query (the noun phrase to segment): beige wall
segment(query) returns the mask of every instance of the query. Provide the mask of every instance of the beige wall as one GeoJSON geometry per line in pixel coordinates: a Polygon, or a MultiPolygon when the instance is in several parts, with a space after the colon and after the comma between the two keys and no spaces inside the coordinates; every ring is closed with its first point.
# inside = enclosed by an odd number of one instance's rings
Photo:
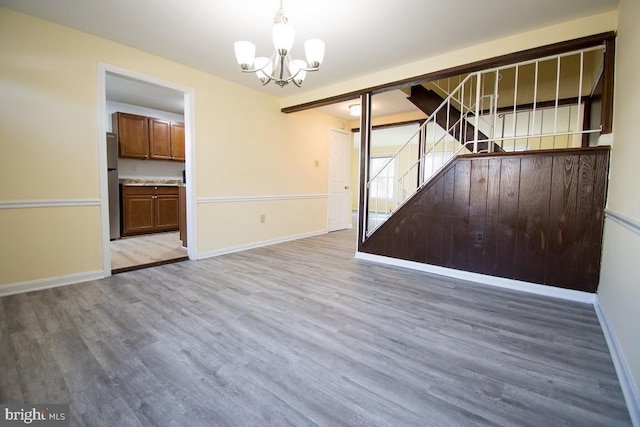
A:
{"type": "Polygon", "coordinates": [[[326,199],[299,197],[327,194],[327,169],[329,128],[341,126],[342,121],[317,112],[307,112],[285,115],[280,113],[278,99],[161,58],[58,25],[0,8],[0,139],[4,153],[0,158],[0,235],[0,284],[13,284],[103,270],[98,141],[98,66],[101,62],[185,87],[194,88],[197,191],[198,254],[260,241],[326,230],[326,199]],[[211,203],[212,199],[229,196],[263,198],[255,209],[245,202],[211,203]],[[39,206],[46,200],[54,202],[52,207],[24,208],[25,201],[33,201],[39,206]],[[267,213],[267,222],[255,226],[261,213],[267,213]],[[82,207],[54,207],[61,204],[90,204],[82,207]],[[270,196],[292,196],[293,200],[279,200],[270,196]],[[8,209],[14,202],[22,203],[20,209],[8,209]]]}
{"type": "MultiPolygon", "coordinates": [[[[612,150],[610,179],[607,208],[640,224],[640,199],[638,185],[640,178],[638,163],[640,159],[640,148],[637,121],[640,116],[640,77],[638,73],[640,69],[640,28],[637,23],[640,12],[640,3],[636,0],[622,0],[619,9],[619,24],[616,51],[616,68],[614,122],[614,139],[612,150]]],[[[608,218],[605,224],[601,278],[598,293],[601,305],[609,321],[638,392],[640,385],[640,271],[638,264],[640,257],[640,235],[622,226],[608,218]]]]}

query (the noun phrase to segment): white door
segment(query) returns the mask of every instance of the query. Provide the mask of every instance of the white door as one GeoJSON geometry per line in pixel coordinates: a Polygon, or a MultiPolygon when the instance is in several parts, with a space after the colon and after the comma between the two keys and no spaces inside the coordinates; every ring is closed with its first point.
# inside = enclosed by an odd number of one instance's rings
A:
{"type": "Polygon", "coordinates": [[[329,157],[329,185],[328,208],[328,231],[333,231],[351,228],[351,200],[350,177],[350,139],[348,133],[333,128],[330,132],[329,157]]]}

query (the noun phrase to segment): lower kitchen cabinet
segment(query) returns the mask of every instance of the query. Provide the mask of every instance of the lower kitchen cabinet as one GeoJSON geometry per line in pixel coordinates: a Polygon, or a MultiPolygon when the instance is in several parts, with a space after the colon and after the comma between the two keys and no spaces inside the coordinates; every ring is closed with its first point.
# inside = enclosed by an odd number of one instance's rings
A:
{"type": "Polygon", "coordinates": [[[172,186],[122,186],[122,212],[123,236],[179,230],[179,188],[172,186]]]}

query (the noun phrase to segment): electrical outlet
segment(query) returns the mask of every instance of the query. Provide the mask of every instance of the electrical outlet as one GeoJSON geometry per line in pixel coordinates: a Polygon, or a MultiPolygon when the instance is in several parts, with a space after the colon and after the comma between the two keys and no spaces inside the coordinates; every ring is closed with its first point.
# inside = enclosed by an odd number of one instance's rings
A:
{"type": "Polygon", "coordinates": [[[482,232],[476,232],[475,235],[475,243],[478,244],[483,244],[484,242],[484,233],[482,232]]]}
{"type": "Polygon", "coordinates": [[[314,165],[315,167],[319,167],[320,163],[319,160],[315,160],[314,165]]]}
{"type": "Polygon", "coordinates": [[[260,217],[260,223],[265,223],[266,219],[266,215],[265,214],[261,214],[260,217]]]}

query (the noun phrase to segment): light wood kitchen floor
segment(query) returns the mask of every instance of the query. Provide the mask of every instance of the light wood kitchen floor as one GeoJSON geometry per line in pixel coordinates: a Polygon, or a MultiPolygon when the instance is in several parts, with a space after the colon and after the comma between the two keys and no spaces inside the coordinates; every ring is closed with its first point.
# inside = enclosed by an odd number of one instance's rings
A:
{"type": "Polygon", "coordinates": [[[182,247],[182,243],[179,237],[179,232],[156,233],[147,235],[127,237],[116,240],[110,242],[111,252],[111,269],[116,271],[142,265],[152,265],[176,259],[182,259],[187,256],[187,250],[182,247]]]}
{"type": "Polygon", "coordinates": [[[0,298],[0,403],[71,403],[71,426],[485,426],[627,426],[631,424],[605,339],[592,306],[479,285],[408,270],[354,260],[356,232],[352,229],[198,261],[188,261],[118,274],[105,279],[0,298]]]}

